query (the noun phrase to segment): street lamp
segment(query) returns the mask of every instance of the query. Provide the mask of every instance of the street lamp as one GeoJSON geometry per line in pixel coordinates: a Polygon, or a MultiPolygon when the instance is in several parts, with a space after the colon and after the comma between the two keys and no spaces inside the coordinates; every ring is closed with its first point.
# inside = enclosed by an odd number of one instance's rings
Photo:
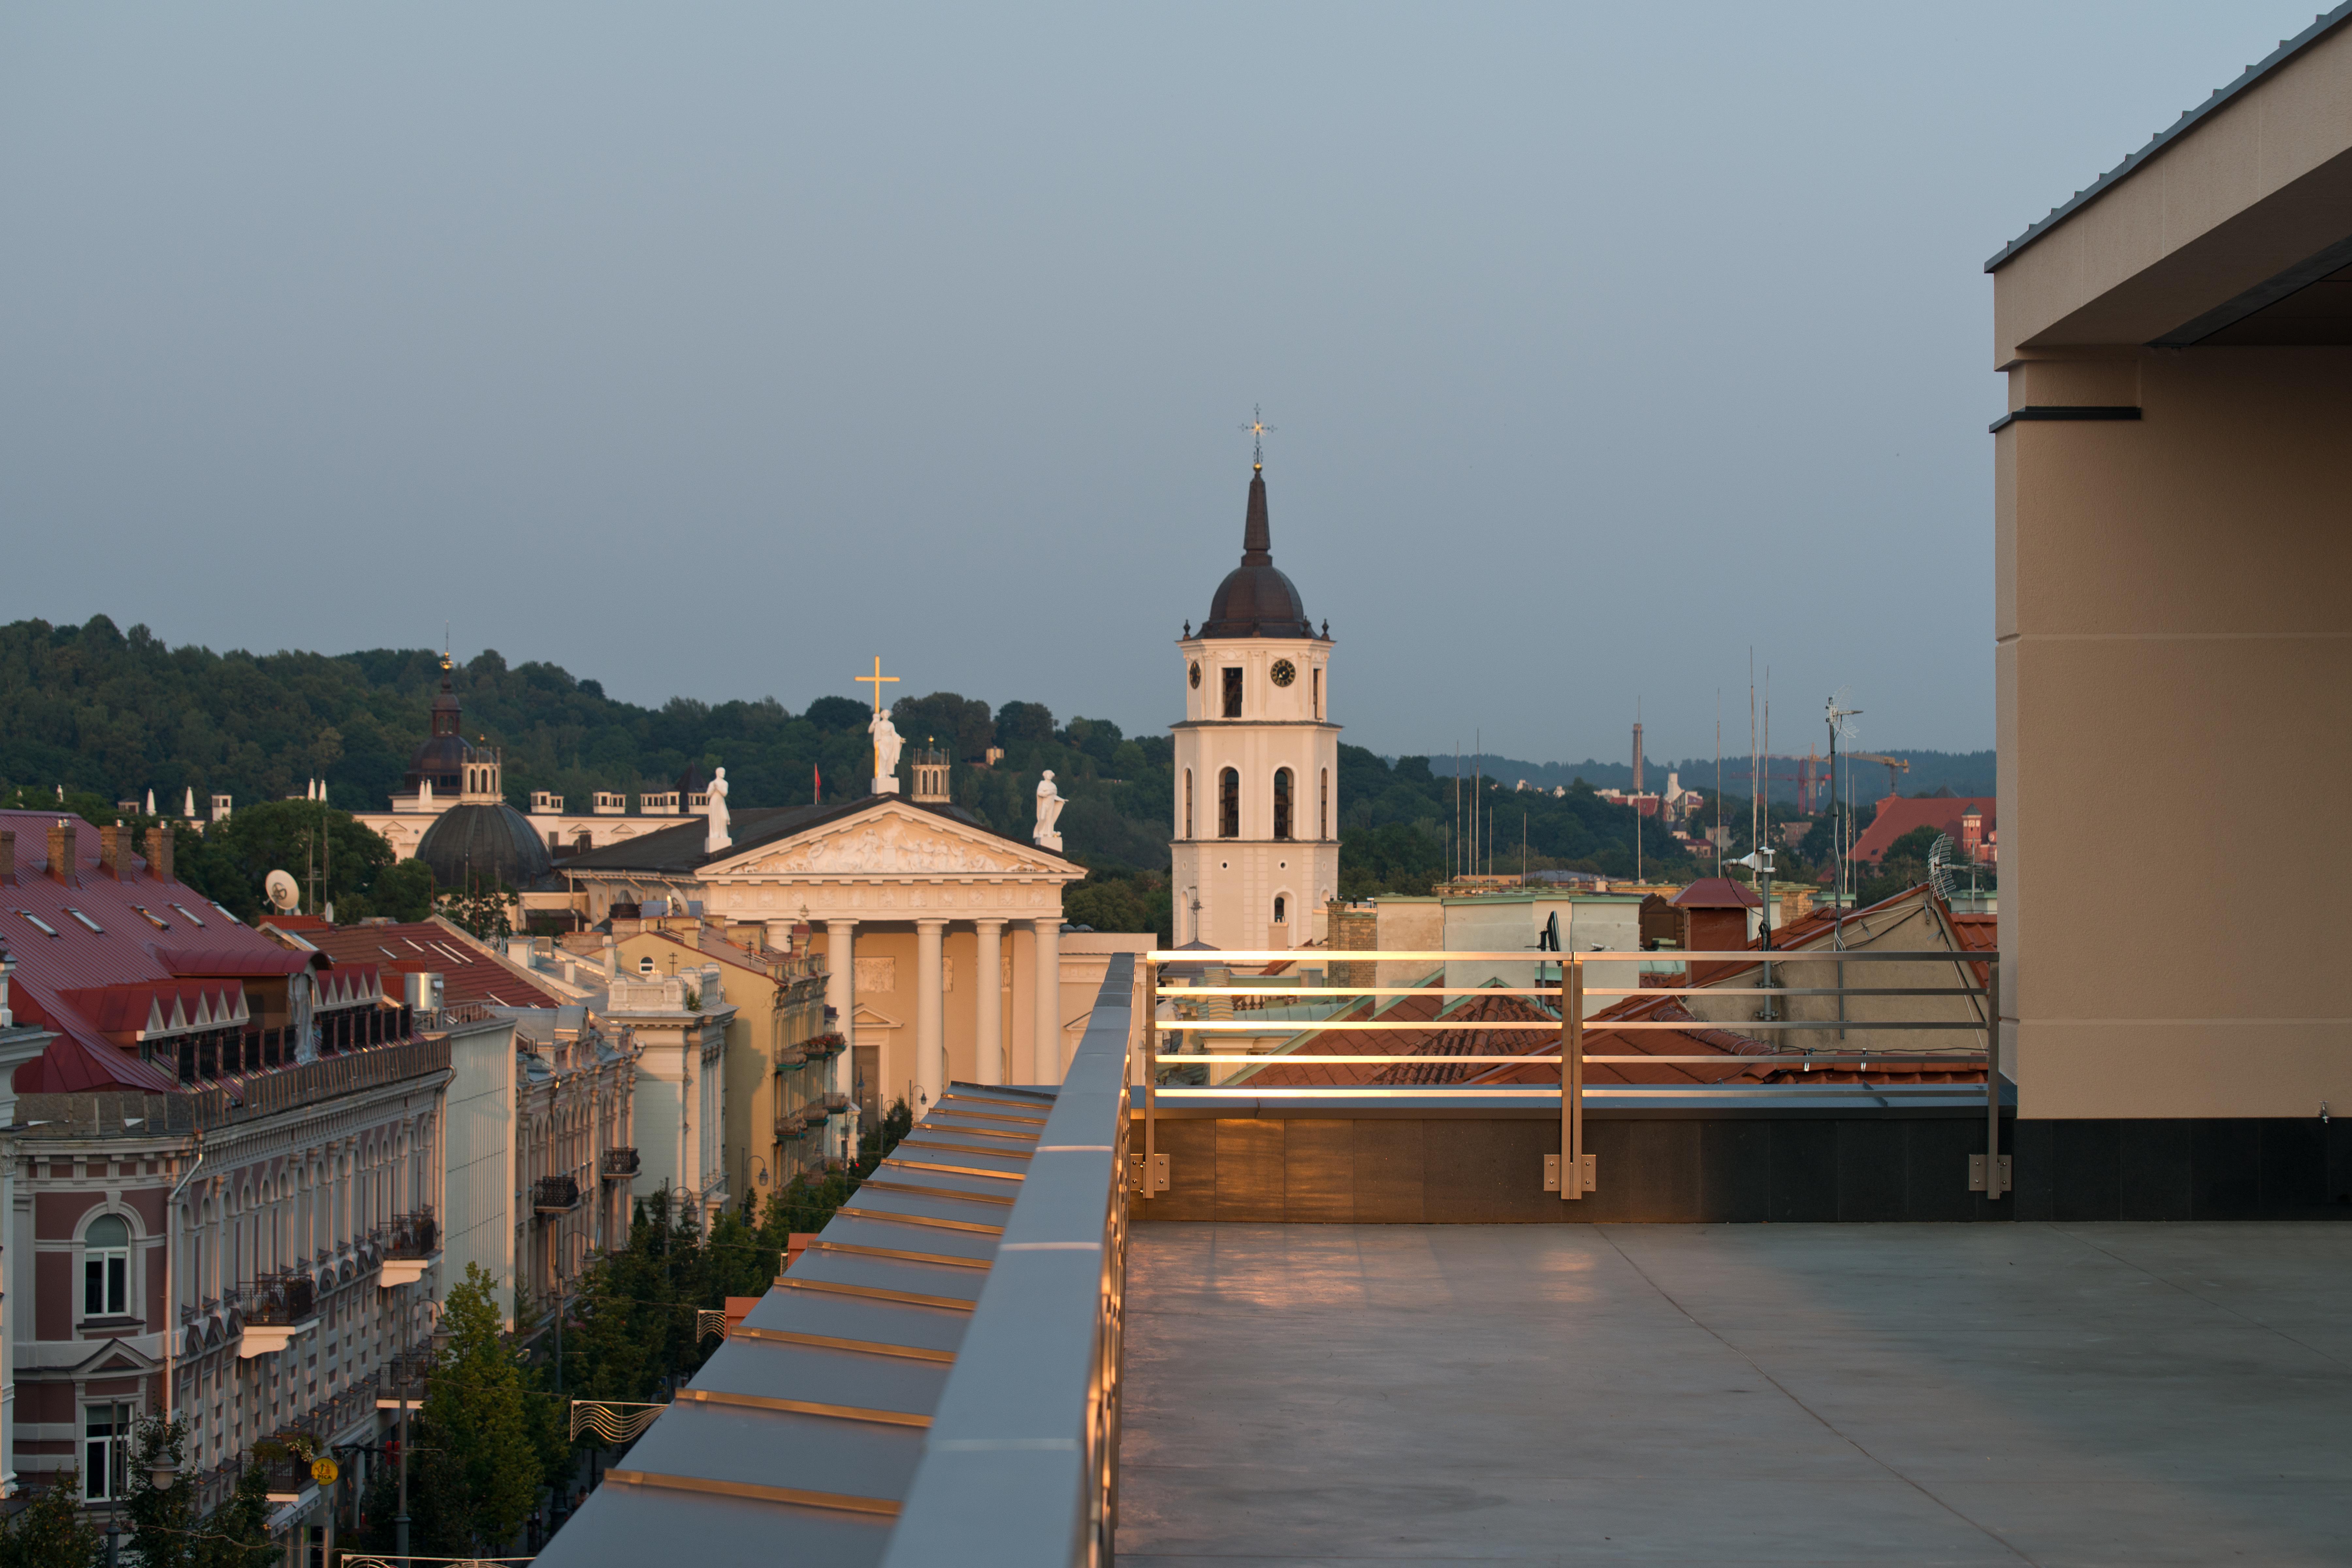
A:
{"type": "Polygon", "coordinates": [[[148,1465],[148,1473],[152,1487],[158,1491],[169,1490],[175,1483],[179,1468],[178,1462],[166,1451],[160,1448],[148,1465]]]}

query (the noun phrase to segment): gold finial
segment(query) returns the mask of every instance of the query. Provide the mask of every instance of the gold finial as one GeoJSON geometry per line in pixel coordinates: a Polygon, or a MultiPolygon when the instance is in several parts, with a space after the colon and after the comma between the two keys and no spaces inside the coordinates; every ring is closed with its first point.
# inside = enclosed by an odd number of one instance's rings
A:
{"type": "Polygon", "coordinates": [[[1271,432],[1275,428],[1264,423],[1262,416],[1262,406],[1254,405],[1252,421],[1240,428],[1253,435],[1253,460],[1254,471],[1262,471],[1263,466],[1262,440],[1265,434],[1271,432]]]}

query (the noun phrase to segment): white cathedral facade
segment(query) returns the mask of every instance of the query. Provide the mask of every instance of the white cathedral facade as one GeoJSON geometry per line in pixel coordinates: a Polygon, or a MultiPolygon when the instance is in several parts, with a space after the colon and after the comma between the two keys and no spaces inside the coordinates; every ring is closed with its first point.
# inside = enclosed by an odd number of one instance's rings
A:
{"type": "Polygon", "coordinates": [[[1180,639],[1186,717],[1174,726],[1175,795],[1171,852],[1176,940],[1232,951],[1279,950],[1303,945],[1318,934],[1319,913],[1339,889],[1337,725],[1328,721],[1330,637],[1308,623],[1296,585],[1272,563],[1266,493],[1261,463],[1250,481],[1241,563],[1218,586],[1204,625],[1180,639]]]}

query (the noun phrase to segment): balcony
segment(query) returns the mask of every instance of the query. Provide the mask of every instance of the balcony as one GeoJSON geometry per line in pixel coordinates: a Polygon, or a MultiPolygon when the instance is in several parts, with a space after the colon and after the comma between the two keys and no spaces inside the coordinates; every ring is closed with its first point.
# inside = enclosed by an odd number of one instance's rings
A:
{"type": "Polygon", "coordinates": [[[812,1099],[806,1109],[809,1112],[830,1117],[846,1115],[853,1101],[847,1094],[839,1092],[829,1092],[812,1099]]]}
{"type": "Polygon", "coordinates": [[[440,1249],[437,1222],[430,1207],[395,1217],[381,1237],[380,1284],[387,1287],[413,1283],[420,1279],[440,1249]]]}
{"type": "Polygon", "coordinates": [[[306,1269],[291,1269],[265,1274],[231,1292],[224,1302],[236,1312],[243,1327],[237,1352],[242,1360],[284,1349],[295,1338],[317,1326],[319,1314],[314,1280],[306,1269]]]}
{"type": "Polygon", "coordinates": [[[581,1188],[576,1179],[567,1175],[541,1176],[533,1184],[532,1200],[535,1215],[552,1215],[566,1213],[577,1208],[581,1201],[581,1188]]]}
{"type": "Polygon", "coordinates": [[[600,1172],[603,1179],[609,1181],[634,1179],[640,1172],[640,1162],[637,1150],[633,1147],[612,1147],[600,1152],[600,1172]]]}

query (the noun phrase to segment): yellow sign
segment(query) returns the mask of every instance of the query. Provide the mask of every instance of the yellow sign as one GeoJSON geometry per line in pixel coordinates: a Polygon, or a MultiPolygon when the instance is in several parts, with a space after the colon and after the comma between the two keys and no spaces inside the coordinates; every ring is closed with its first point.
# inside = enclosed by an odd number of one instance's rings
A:
{"type": "Polygon", "coordinates": [[[313,1479],[321,1485],[331,1486],[339,1479],[340,1468],[332,1458],[323,1457],[311,1463],[310,1471],[313,1479]]]}

